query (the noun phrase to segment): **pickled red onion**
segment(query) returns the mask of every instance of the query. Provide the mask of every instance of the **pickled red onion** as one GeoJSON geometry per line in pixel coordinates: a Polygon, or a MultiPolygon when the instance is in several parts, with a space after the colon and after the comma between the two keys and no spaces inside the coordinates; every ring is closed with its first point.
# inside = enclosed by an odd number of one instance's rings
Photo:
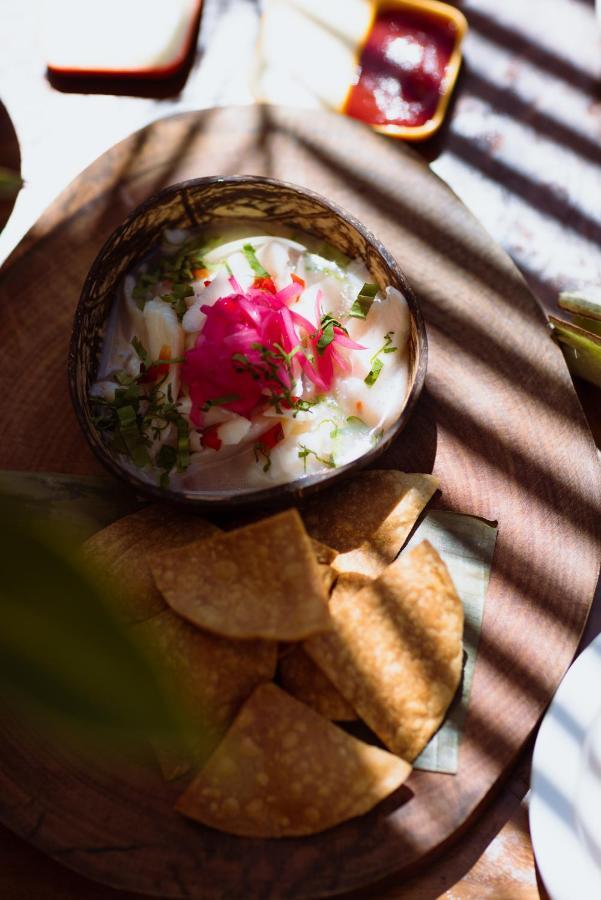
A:
{"type": "MultiPolygon", "coordinates": [[[[335,366],[346,374],[351,369],[341,350],[362,349],[361,345],[351,340],[342,328],[334,327],[334,340],[321,352],[316,351],[322,328],[288,307],[303,292],[303,285],[295,281],[276,293],[254,286],[244,292],[235,277],[228,279],[233,293],[201,308],[206,318],[193,348],[187,351],[182,368],[182,378],[189,391],[192,402],[191,420],[197,428],[203,428],[203,411],[216,401],[222,407],[250,419],[259,406],[271,399],[286,398],[292,389],[294,380],[302,374],[322,393],[332,387],[335,366]]],[[[316,300],[316,314],[320,323],[322,294],[319,290],[316,300]]]]}

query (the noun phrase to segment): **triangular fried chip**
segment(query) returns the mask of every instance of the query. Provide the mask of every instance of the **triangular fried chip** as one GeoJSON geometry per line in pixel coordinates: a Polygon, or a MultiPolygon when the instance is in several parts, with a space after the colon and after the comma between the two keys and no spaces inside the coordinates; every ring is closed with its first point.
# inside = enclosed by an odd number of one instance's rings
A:
{"type": "Polygon", "coordinates": [[[354,710],[328,678],[306,653],[301,645],[293,645],[289,652],[280,658],[278,666],[278,680],[282,687],[298,700],[304,703],[326,718],[335,721],[351,721],[356,719],[357,715],[354,710]]]}
{"type": "MultiPolygon", "coordinates": [[[[315,710],[321,715],[333,721],[352,721],[358,718],[356,712],[324,673],[307,654],[301,645],[291,644],[286,652],[280,652],[278,667],[279,681],[286,691],[315,710]]],[[[348,592],[357,591],[372,581],[371,577],[355,573],[344,573],[339,576],[337,583],[348,592]]]]}
{"type": "Polygon", "coordinates": [[[388,567],[383,574],[358,592],[339,581],[330,601],[330,611],[334,624],[333,631],[312,638],[304,643],[305,649],[362,718],[390,750],[412,762],[439,726],[460,682],[462,661],[463,607],[444,563],[431,545],[425,541],[388,567]]]}
{"type": "Polygon", "coordinates": [[[269,838],[315,834],[368,811],[403,783],[411,770],[408,764],[388,752],[355,739],[271,683],[258,687],[240,712],[226,736],[206,765],[177,802],[176,809],[185,815],[213,828],[241,836],[269,838]]]}
{"type": "Polygon", "coordinates": [[[324,544],[314,539],[311,539],[311,544],[322,575],[326,591],[329,595],[337,576],[337,574],[332,565],[337,555],[336,551],[324,544]]]}
{"type": "Polygon", "coordinates": [[[361,473],[343,484],[332,489],[329,493],[310,500],[303,510],[303,517],[308,533],[338,551],[338,555],[332,564],[337,572],[356,572],[376,577],[396,558],[421,513],[439,486],[439,480],[433,475],[407,474],[394,470],[375,470],[361,473]]]}
{"type": "Polygon", "coordinates": [[[168,507],[153,505],[118,520],[95,534],[84,543],[83,548],[84,557],[90,563],[114,600],[116,612],[128,623],[141,622],[165,609],[166,605],[151,576],[148,557],[165,550],[172,549],[219,532],[218,528],[199,517],[184,514],[168,507]]]}
{"type": "Polygon", "coordinates": [[[158,556],[151,564],[156,585],[172,608],[193,623],[217,634],[239,639],[262,638],[272,640],[295,641],[330,628],[326,588],[311,544],[297,510],[289,510],[270,518],[158,556]]]}
{"type": "Polygon", "coordinates": [[[164,776],[169,779],[177,777],[208,757],[231,724],[240,707],[258,685],[275,677],[277,644],[264,641],[230,641],[205,632],[191,625],[168,609],[132,628],[133,633],[157,654],[158,670],[164,680],[164,688],[185,714],[189,743],[187,748],[170,748],[165,745],[154,744],[164,776]]]}

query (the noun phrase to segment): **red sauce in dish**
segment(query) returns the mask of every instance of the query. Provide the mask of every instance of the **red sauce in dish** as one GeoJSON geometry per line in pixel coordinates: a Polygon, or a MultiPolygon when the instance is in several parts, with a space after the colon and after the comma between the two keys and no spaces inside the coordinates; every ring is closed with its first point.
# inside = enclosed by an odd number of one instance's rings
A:
{"type": "Polygon", "coordinates": [[[358,79],[351,89],[345,108],[346,114],[372,124],[389,124],[409,126],[421,126],[433,117],[443,89],[446,72],[456,39],[454,23],[418,10],[381,9],[377,15],[360,57],[358,79]]]}

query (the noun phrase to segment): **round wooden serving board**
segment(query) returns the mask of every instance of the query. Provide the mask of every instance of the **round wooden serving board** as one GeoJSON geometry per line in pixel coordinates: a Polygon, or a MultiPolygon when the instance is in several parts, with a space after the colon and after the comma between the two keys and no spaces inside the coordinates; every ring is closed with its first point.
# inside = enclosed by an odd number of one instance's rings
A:
{"type": "Polygon", "coordinates": [[[451,191],[405,146],[377,136],[362,125],[334,115],[265,108],[241,108],[189,113],[155,123],[104,154],[61,195],[13,255],[2,274],[0,303],[2,428],[0,468],[92,473],[99,470],[79,429],[67,395],[66,362],[72,317],[85,274],[106,237],[134,206],[167,183],[210,174],[266,174],[307,186],[336,201],[364,222],[398,259],[423,306],[431,347],[426,389],[408,427],[382,461],[384,465],[436,473],[441,479],[445,507],[498,520],[499,532],[468,719],[456,777],[415,771],[402,795],[365,816],[313,838],[276,841],[240,840],[192,824],[171,810],[178,789],[163,783],[152,767],[131,771],[74,758],[7,721],[0,723],[0,819],[43,850],[90,877],[124,888],[170,897],[295,898],[335,894],[365,885],[395,870],[408,870],[466,825],[507,769],[537,722],[575,652],[597,582],[599,558],[598,527],[601,504],[596,452],[561,354],[550,339],[536,303],[515,267],[451,191]]]}

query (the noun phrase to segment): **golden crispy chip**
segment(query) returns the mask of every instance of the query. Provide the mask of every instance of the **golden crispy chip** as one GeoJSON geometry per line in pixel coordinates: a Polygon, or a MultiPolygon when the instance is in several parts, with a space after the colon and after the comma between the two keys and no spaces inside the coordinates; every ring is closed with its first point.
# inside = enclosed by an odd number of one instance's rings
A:
{"type": "Polygon", "coordinates": [[[351,721],[357,718],[355,711],[321,670],[305,652],[302,646],[294,645],[290,652],[280,657],[278,668],[280,685],[289,693],[313,709],[326,718],[335,721],[351,721]]]}
{"type": "MultiPolygon", "coordinates": [[[[344,697],[307,654],[301,644],[280,645],[278,668],[280,682],[285,689],[299,700],[305,703],[325,717],[334,721],[352,721],[358,718],[356,712],[344,697]]],[[[372,581],[371,577],[354,572],[341,574],[336,583],[338,591],[356,592],[372,581]]]]}
{"type": "Polygon", "coordinates": [[[357,572],[376,577],[394,560],[405,542],[420,514],[439,486],[439,480],[431,475],[407,474],[394,470],[365,471],[323,496],[310,500],[302,513],[308,532],[312,537],[329,545],[339,552],[332,566],[339,572],[357,572]]]}
{"type": "Polygon", "coordinates": [[[337,555],[337,551],[317,540],[311,538],[311,544],[317,560],[320,565],[329,565],[333,562],[337,555]]]}
{"type": "Polygon", "coordinates": [[[143,621],[167,607],[155,585],[151,575],[147,557],[167,549],[172,549],[219,532],[217,527],[196,516],[186,515],[171,508],[152,504],[140,511],[122,518],[95,534],[83,544],[83,556],[97,570],[98,576],[105,584],[110,594],[114,597],[116,610],[127,622],[134,623],[143,621]]]}
{"type": "Polygon", "coordinates": [[[206,765],[177,802],[176,809],[185,815],[211,827],[237,835],[263,838],[307,835],[317,833],[368,811],[405,781],[411,769],[408,764],[383,750],[355,739],[272,684],[258,687],[243,707],[226,736],[206,765]]]}
{"type": "Polygon", "coordinates": [[[426,541],[396,561],[377,579],[358,592],[346,589],[343,581],[334,591],[329,605],[335,628],[327,634],[315,636],[304,643],[305,650],[327,675],[357,712],[390,750],[411,761],[418,755],[439,726],[460,682],[462,661],[463,608],[445,565],[431,545],[426,541]]]}
{"type": "Polygon", "coordinates": [[[156,585],[174,610],[197,625],[218,634],[234,638],[261,638],[273,640],[298,640],[330,628],[325,587],[311,544],[297,510],[289,510],[270,518],[158,556],[150,563],[156,585]]]}
{"type": "Polygon", "coordinates": [[[336,551],[324,544],[314,539],[311,539],[311,544],[317,560],[327,593],[330,593],[336,579],[337,575],[332,565],[337,555],[336,551]]]}
{"type": "Polygon", "coordinates": [[[276,665],[277,644],[264,641],[230,641],[202,631],[178,616],[168,609],[134,627],[133,631],[157,656],[166,691],[183,710],[190,731],[191,743],[187,753],[154,743],[165,778],[174,778],[186,772],[191,766],[207,758],[229,727],[243,702],[248,698],[257,685],[274,677],[276,665]]]}

